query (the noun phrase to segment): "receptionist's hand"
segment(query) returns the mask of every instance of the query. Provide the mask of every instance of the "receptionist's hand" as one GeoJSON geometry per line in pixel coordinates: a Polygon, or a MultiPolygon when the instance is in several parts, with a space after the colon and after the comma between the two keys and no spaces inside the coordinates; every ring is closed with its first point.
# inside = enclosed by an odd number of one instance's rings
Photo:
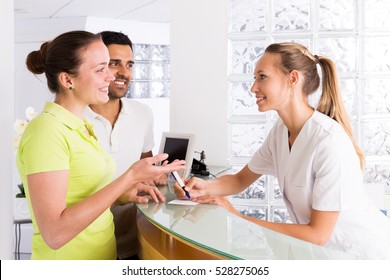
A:
{"type": "MultiPolygon", "coordinates": [[[[184,182],[186,186],[186,190],[190,193],[190,197],[192,201],[195,197],[206,196],[205,192],[207,181],[204,180],[196,177],[193,177],[189,179],[185,179],[184,182]]],[[[184,191],[179,185],[180,184],[176,183],[174,185],[174,191],[178,199],[188,199],[184,191]]]]}
{"type": "Polygon", "coordinates": [[[203,196],[192,199],[192,200],[199,203],[204,203],[220,205],[221,206],[230,212],[237,214],[237,211],[226,196],[203,196]]]}

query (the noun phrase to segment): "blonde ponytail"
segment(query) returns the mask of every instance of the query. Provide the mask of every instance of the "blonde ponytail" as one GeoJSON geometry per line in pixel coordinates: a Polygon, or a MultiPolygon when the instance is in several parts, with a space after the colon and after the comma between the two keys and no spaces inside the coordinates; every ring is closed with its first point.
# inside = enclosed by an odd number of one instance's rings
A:
{"type": "Polygon", "coordinates": [[[340,123],[350,138],[353,144],[360,161],[360,166],[362,170],[364,166],[364,156],[356,141],[353,136],[352,130],[349,119],[346,112],[339,88],[335,65],[332,60],[324,57],[318,57],[318,63],[320,64],[322,71],[322,92],[317,108],[318,111],[323,113],[340,123]]]}

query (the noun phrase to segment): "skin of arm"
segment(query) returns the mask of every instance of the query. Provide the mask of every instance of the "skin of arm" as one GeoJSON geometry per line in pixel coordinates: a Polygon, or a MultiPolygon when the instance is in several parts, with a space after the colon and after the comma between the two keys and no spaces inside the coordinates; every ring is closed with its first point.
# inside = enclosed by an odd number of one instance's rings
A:
{"type": "Polygon", "coordinates": [[[335,211],[320,211],[312,209],[311,214],[311,221],[307,224],[295,224],[277,223],[264,221],[253,217],[249,217],[241,214],[230,204],[230,206],[222,205],[225,208],[231,212],[247,220],[269,229],[318,245],[324,245],[329,239],[333,231],[339,215],[339,212],[335,211]]]}
{"type": "MultiPolygon", "coordinates": [[[[268,222],[256,218],[243,215],[238,212],[226,197],[221,197],[217,199],[217,196],[225,196],[241,192],[262,175],[252,173],[246,165],[239,173],[232,175],[225,175],[215,180],[204,181],[198,178],[191,178],[186,184],[186,189],[190,194],[191,200],[201,203],[213,203],[218,204],[225,208],[229,211],[245,219],[260,225],[264,227],[281,233],[319,245],[324,245],[329,239],[333,231],[339,215],[338,211],[320,211],[312,209],[311,214],[311,221],[307,224],[292,224],[268,222]]],[[[185,192],[175,183],[175,192],[180,199],[185,199],[185,192]]]]}
{"type": "Polygon", "coordinates": [[[153,179],[161,174],[185,168],[185,161],[176,161],[164,166],[155,166],[154,163],[160,162],[167,158],[167,155],[159,155],[141,160],[135,163],[121,176],[97,192],[77,203],[71,206],[67,207],[65,201],[68,183],[69,171],[65,170],[36,173],[27,176],[29,194],[34,214],[42,237],[50,248],[54,249],[58,249],[74,238],[78,234],[88,226],[116,201],[119,196],[132,186],[140,182],[153,179]]]}

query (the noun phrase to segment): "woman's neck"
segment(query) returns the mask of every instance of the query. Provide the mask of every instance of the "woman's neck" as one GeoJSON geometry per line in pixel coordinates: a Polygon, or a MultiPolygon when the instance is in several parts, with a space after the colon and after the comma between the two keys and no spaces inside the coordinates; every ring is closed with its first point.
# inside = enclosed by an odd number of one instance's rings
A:
{"type": "Polygon", "coordinates": [[[280,117],[286,126],[288,130],[289,138],[289,144],[291,149],[294,142],[307,120],[311,117],[315,110],[307,104],[303,103],[299,103],[299,105],[292,105],[284,111],[278,113],[280,117]]]}
{"type": "Polygon", "coordinates": [[[87,105],[76,102],[75,101],[68,98],[64,98],[62,94],[57,94],[56,98],[55,98],[54,102],[68,110],[68,111],[72,113],[82,120],[84,120],[85,116],[84,117],[85,110],[87,107],[87,105]]]}

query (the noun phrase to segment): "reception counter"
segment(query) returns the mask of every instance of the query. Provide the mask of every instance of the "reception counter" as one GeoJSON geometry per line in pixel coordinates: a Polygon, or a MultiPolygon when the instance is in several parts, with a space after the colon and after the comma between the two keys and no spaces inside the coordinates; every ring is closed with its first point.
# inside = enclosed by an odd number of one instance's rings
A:
{"type": "Polygon", "coordinates": [[[303,260],[316,259],[354,259],[353,256],[316,245],[269,230],[239,217],[229,212],[220,206],[207,204],[189,205],[173,205],[168,202],[176,198],[171,186],[161,188],[167,199],[166,203],[137,204],[138,210],[137,220],[140,249],[140,258],[145,259],[258,259],[299,259],[303,260]]]}

